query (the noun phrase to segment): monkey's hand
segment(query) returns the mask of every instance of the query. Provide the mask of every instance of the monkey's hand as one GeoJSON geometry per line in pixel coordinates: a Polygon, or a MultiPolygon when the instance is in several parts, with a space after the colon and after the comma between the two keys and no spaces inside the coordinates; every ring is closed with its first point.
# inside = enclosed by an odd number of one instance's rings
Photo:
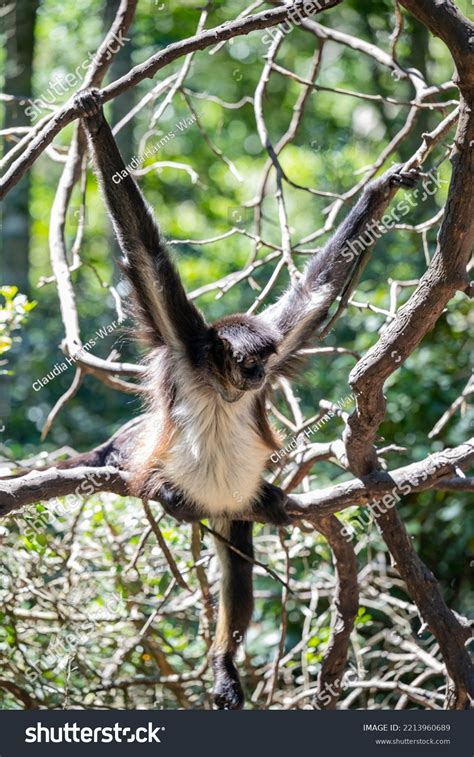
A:
{"type": "Polygon", "coordinates": [[[82,118],[86,121],[87,130],[92,134],[97,133],[104,121],[104,117],[101,98],[99,90],[95,88],[90,88],[77,92],[73,100],[74,105],[81,114],[82,118]]]}
{"type": "Polygon", "coordinates": [[[252,505],[252,511],[257,517],[260,513],[263,520],[268,521],[277,526],[285,526],[291,524],[291,519],[286,510],[285,506],[287,499],[286,494],[278,487],[264,480],[258,499],[252,505]]]}
{"type": "Polygon", "coordinates": [[[419,180],[421,175],[420,169],[414,168],[407,171],[404,170],[404,164],[400,163],[394,165],[378,178],[374,179],[367,184],[362,198],[366,203],[371,203],[370,207],[362,208],[363,212],[368,213],[374,216],[379,205],[384,207],[388,201],[396,192],[400,188],[413,189],[419,180]]]}
{"type": "Polygon", "coordinates": [[[402,188],[413,189],[421,178],[421,169],[416,167],[412,168],[407,171],[404,171],[404,164],[398,164],[389,169],[387,177],[391,185],[402,188]]]}

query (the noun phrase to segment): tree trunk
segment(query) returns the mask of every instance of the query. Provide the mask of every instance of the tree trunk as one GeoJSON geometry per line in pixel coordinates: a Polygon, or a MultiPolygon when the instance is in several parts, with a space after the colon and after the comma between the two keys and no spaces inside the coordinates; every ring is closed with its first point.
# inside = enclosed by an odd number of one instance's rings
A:
{"type": "MultiPolygon", "coordinates": [[[[30,184],[30,174],[26,174],[10,192],[3,203],[2,254],[2,268],[0,272],[2,283],[17,285],[22,292],[27,293],[29,288],[28,276],[29,266],[30,220],[29,206],[30,184]]],[[[17,0],[5,20],[7,42],[6,47],[7,61],[6,65],[5,90],[8,94],[23,98],[30,98],[32,94],[32,82],[35,39],[35,29],[38,4],[37,0],[17,0]]],[[[18,101],[6,106],[5,128],[29,125],[29,120],[25,113],[26,103],[21,105],[18,101]]]]}

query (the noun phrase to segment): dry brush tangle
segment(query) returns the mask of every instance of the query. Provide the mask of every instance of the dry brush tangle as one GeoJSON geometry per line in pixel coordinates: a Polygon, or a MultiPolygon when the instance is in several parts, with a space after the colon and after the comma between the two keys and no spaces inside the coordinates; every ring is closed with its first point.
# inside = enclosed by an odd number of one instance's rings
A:
{"type": "MultiPolygon", "coordinates": [[[[396,506],[404,494],[431,491],[474,491],[474,479],[468,472],[474,461],[474,438],[392,470],[385,460],[391,451],[377,440],[386,414],[385,384],[419,346],[457,292],[471,298],[474,290],[468,275],[474,237],[474,26],[450,0],[399,0],[390,52],[337,29],[337,6],[344,6],[344,0],[309,3],[299,1],[262,10],[257,2],[233,20],[208,29],[208,7],[202,10],[195,35],[165,47],[100,91],[104,104],[158,72],[164,77],[148,98],[166,95],[155,116],[156,121],[177,95],[185,97],[208,145],[234,171],[234,166],[205,133],[185,82],[196,56],[233,38],[276,27],[261,64],[261,74],[251,102],[259,138],[268,156],[252,206],[256,225],[252,234],[238,225],[214,239],[173,241],[212,244],[240,234],[255,247],[245,268],[192,292],[193,299],[212,291],[222,296],[241,283],[249,281],[260,266],[274,266],[265,287],[259,291],[251,311],[270,301],[281,271],[296,275],[295,256],[333,229],[346,205],[415,130],[424,110],[440,114],[436,128],[419,135],[419,146],[405,166],[422,168],[449,136],[452,171],[445,211],[415,230],[423,239],[428,229],[441,222],[435,252],[405,305],[397,310],[397,281],[393,287],[394,299],[378,341],[358,360],[348,379],[357,405],[351,413],[323,403],[316,421],[329,412],[344,424],[342,436],[330,443],[306,442],[285,454],[287,510],[302,539],[308,528],[320,533],[329,545],[334,563],[334,583],[328,592],[332,605],[331,634],[314,684],[305,673],[303,686],[283,700],[277,698],[285,652],[287,605],[291,598],[291,557],[282,534],[280,544],[287,571],[283,579],[262,563],[255,564],[282,583],[281,631],[275,663],[264,671],[262,690],[268,705],[299,706],[310,701],[316,709],[335,708],[344,689],[351,688],[342,705],[348,707],[366,689],[398,695],[397,708],[413,702],[418,707],[468,709],[474,700],[474,670],[467,646],[473,635],[470,622],[448,608],[432,570],[418,557],[396,506]],[[413,87],[405,124],[367,168],[363,178],[343,195],[302,186],[282,168],[281,154],[297,135],[310,94],[324,89],[317,82],[325,46],[330,43],[369,59],[413,87]],[[417,647],[406,627],[396,641],[386,640],[392,655],[397,645],[409,656],[410,685],[391,675],[365,680],[358,674],[348,685],[346,664],[359,603],[367,606],[375,586],[379,595],[399,580],[410,597],[405,603],[437,641],[440,658],[417,647]],[[401,6],[444,43],[451,53],[455,71],[453,81],[431,87],[420,72],[400,65],[396,46],[403,29],[401,6]],[[390,552],[392,563],[386,574],[360,574],[352,537],[340,513],[355,505],[366,508],[390,552]],[[324,225],[305,238],[293,241],[285,194],[289,186],[328,199],[324,225]],[[273,145],[265,101],[271,76],[283,76],[301,86],[287,130],[273,145]],[[304,78],[276,62],[286,39],[285,23],[298,27],[315,46],[308,74],[304,78]],[[263,206],[273,177],[281,242],[277,245],[263,238],[263,206]],[[315,489],[309,485],[311,472],[320,460],[328,462],[345,478],[330,487],[315,489]],[[445,691],[430,695],[423,683],[432,676],[446,675],[445,691]],[[179,60],[178,71],[167,76],[166,67],[179,60]],[[457,93],[451,101],[442,98],[446,91],[457,93]],[[323,10],[325,25],[318,17],[323,10]]],[[[123,362],[114,353],[106,359],[84,350],[72,273],[80,261],[81,228],[74,243],[74,260],[71,266],[65,235],[67,213],[75,186],[84,178],[87,144],[81,128],[77,123],[56,192],[50,220],[50,259],[64,326],[63,354],[75,357],[75,375],[70,387],[49,414],[44,430],[45,436],[64,405],[76,394],[87,375],[126,395],[139,395],[140,365],[123,362]]],[[[127,458],[143,419],[139,416],[93,450],[40,470],[27,460],[15,477],[0,480],[0,516],[19,515],[29,505],[71,495],[75,504],[95,492],[109,492],[125,498],[128,494],[127,458]]],[[[114,689],[126,694],[133,686],[165,686],[183,708],[194,706],[190,688],[207,677],[206,663],[196,670],[177,674],[156,642],[145,641],[138,618],[126,648],[117,651],[94,694],[97,698],[114,689]],[[143,643],[157,666],[156,678],[118,678],[121,664],[134,645],[143,643]]],[[[1,197],[9,192],[63,128],[79,117],[71,100],[33,128],[2,158],[1,197]]],[[[186,614],[192,592],[149,506],[145,504],[147,524],[134,563],[152,533],[163,552],[163,565],[185,597],[171,611],[186,614]]],[[[126,32],[133,21],[137,0],[122,0],[116,17],[89,70],[84,86],[100,87],[111,61],[105,54],[114,35],[126,32]]],[[[340,259],[336,263],[347,268],[348,284],[320,338],[324,337],[348,305],[364,307],[354,299],[354,290],[371,254],[363,250],[356,261],[340,259]]],[[[202,634],[209,647],[213,613],[208,575],[200,565],[200,532],[193,526],[192,547],[202,604],[202,634]]],[[[288,431],[298,435],[312,422],[302,416],[292,384],[283,380],[278,388],[289,412],[288,431]]],[[[46,706],[40,698],[16,682],[0,680],[0,684],[27,708],[46,706]]],[[[334,96],[377,100],[377,96],[333,88],[334,96]]],[[[455,408],[438,422],[443,425],[472,391],[469,383],[455,408]]],[[[303,587],[311,618],[314,587],[303,587]]],[[[316,346],[310,353],[335,352],[343,348],[316,346]]],[[[301,647],[310,635],[306,627],[301,647]]]]}

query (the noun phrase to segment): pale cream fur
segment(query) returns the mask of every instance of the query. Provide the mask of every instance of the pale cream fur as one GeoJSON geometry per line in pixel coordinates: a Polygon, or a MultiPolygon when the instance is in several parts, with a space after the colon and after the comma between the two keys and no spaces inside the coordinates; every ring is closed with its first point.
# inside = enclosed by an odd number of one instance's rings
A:
{"type": "Polygon", "coordinates": [[[248,508],[258,491],[261,478],[271,451],[258,432],[254,407],[255,393],[245,392],[241,399],[233,403],[226,402],[210,387],[196,381],[196,374],[191,375],[185,358],[177,358],[174,375],[177,386],[177,394],[171,415],[173,430],[170,444],[165,455],[156,456],[155,450],[159,449],[162,434],[166,434],[164,409],[159,407],[153,407],[153,428],[148,423],[143,434],[143,444],[137,451],[137,462],[141,464],[148,459],[150,469],[157,471],[151,477],[156,476],[157,484],[161,480],[176,486],[211,515],[218,515],[226,511],[240,512],[248,508]]]}

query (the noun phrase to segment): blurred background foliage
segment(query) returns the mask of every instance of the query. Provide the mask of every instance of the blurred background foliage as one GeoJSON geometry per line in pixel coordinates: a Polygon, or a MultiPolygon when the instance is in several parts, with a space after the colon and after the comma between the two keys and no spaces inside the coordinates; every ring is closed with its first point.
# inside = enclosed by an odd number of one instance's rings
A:
{"type": "MultiPolygon", "coordinates": [[[[97,444],[140,410],[139,400],[111,390],[90,376],[58,416],[45,443],[40,445],[40,432],[49,411],[72,381],[73,367],[36,392],[31,385],[62,361],[63,329],[54,282],[39,286],[40,279],[51,275],[48,248],[48,227],[53,198],[63,165],[44,152],[3,213],[0,344],[8,353],[8,366],[0,374],[0,450],[6,459],[17,459],[66,446],[81,450],[97,444]]],[[[188,173],[170,168],[149,173],[139,180],[167,238],[198,239],[222,234],[238,223],[252,231],[253,211],[245,205],[256,195],[267,156],[259,141],[251,101],[261,73],[265,49],[260,32],[230,42],[214,53],[197,53],[185,85],[203,128],[241,174],[242,181],[211,151],[196,123],[181,131],[175,125],[191,114],[185,98],[178,94],[151,134],[147,127],[152,106],[143,109],[117,136],[127,162],[172,129],[177,135],[161,148],[157,159],[186,162],[200,178],[194,183],[188,173]],[[230,109],[201,96],[204,91],[231,104],[249,98],[241,107],[230,109]]],[[[145,527],[140,503],[103,495],[84,503],[77,508],[28,538],[26,518],[10,518],[2,526],[5,602],[17,581],[24,582],[26,601],[18,606],[31,612],[42,603],[26,586],[59,585],[56,608],[66,602],[72,584],[97,572],[97,586],[91,604],[114,590],[142,617],[148,617],[168,588],[156,546],[144,553],[138,584],[120,577],[145,527]],[[71,577],[70,550],[75,538],[85,551],[76,555],[77,577],[71,577]]],[[[472,411],[456,414],[435,441],[426,435],[467,383],[472,367],[472,311],[465,297],[457,296],[422,345],[389,381],[387,416],[380,432],[387,442],[407,449],[390,455],[389,467],[396,467],[467,439],[474,428],[472,411]]],[[[297,137],[282,154],[283,167],[297,183],[335,192],[348,190],[406,120],[406,107],[365,101],[321,91],[312,93],[297,137]]],[[[41,98],[53,81],[76,69],[97,48],[118,4],[115,0],[31,1],[22,4],[36,11],[30,31],[30,82],[25,79],[22,47],[12,39],[8,16],[3,21],[8,44],[2,53],[3,92],[41,98]]],[[[470,588],[474,553],[473,513],[468,511],[468,495],[429,492],[405,497],[399,507],[422,558],[433,568],[452,607],[468,614],[474,608],[470,588]]],[[[116,247],[92,171],[87,181],[87,214],[81,266],[73,275],[84,341],[117,318],[113,299],[99,281],[117,284],[116,247]]],[[[194,34],[202,2],[194,0],[159,2],[140,0],[128,45],[119,54],[105,82],[111,81],[167,44],[194,34]]],[[[357,300],[387,310],[389,302],[388,278],[407,280],[421,275],[426,266],[420,235],[399,231],[387,233],[378,245],[357,293],[357,300]]],[[[370,58],[332,43],[327,43],[318,84],[408,100],[413,96],[409,83],[397,80],[370,58]]],[[[240,234],[211,245],[174,247],[187,290],[200,287],[244,266],[254,243],[240,234]]],[[[295,386],[305,415],[314,415],[322,398],[337,401],[351,393],[347,380],[355,361],[350,355],[313,357],[295,386]]],[[[375,0],[361,12],[361,0],[350,0],[317,20],[388,49],[394,23],[393,4],[387,0],[375,0]]],[[[433,85],[449,80],[453,68],[445,46],[407,16],[398,49],[400,64],[419,68],[433,85]]],[[[42,672],[43,695],[51,706],[62,706],[68,684],[78,691],[92,685],[104,657],[121,646],[112,621],[105,637],[88,642],[92,662],[77,674],[69,670],[42,672]]],[[[272,660],[278,639],[280,588],[263,575],[258,578],[257,624],[251,636],[249,653],[257,667],[272,660]]],[[[199,619],[191,609],[167,620],[158,630],[177,673],[197,665],[204,647],[196,637],[199,619]]],[[[363,353],[376,342],[385,317],[377,312],[350,307],[326,342],[363,353]]],[[[0,648],[14,671],[25,677],[25,654],[40,658],[52,639],[47,620],[19,644],[16,625],[7,617],[0,648]]],[[[264,106],[273,143],[285,132],[301,85],[274,72],[264,106]]],[[[323,224],[326,200],[286,186],[285,193],[293,240],[306,236],[323,224]]],[[[311,583],[311,572],[322,559],[330,576],[330,556],[322,541],[302,534],[292,567],[293,580],[311,583]]],[[[209,319],[248,308],[256,294],[247,281],[216,300],[214,292],[198,299],[209,319]]],[[[316,40],[297,28],[285,40],[278,61],[305,78],[316,40]]],[[[406,221],[416,224],[432,217],[445,201],[450,173],[449,160],[438,169],[443,182],[437,192],[413,209],[406,221]]],[[[107,106],[108,116],[116,123],[157,81],[146,80],[107,106]]],[[[419,144],[421,133],[439,123],[439,113],[424,110],[413,132],[403,141],[396,159],[407,159],[419,144]]],[[[139,353],[126,329],[99,342],[97,352],[104,357],[115,347],[125,359],[137,360],[139,353]]],[[[189,533],[165,518],[167,540],[177,556],[190,570],[189,533]]],[[[156,663],[139,643],[128,657],[120,675],[150,674],[156,663]]],[[[263,239],[280,244],[275,200],[271,192],[264,205],[263,239]]],[[[246,4],[225,1],[213,3],[208,26],[234,18],[246,4]]],[[[358,553],[362,565],[383,551],[374,527],[358,553]]],[[[315,673],[328,633],[328,621],[311,645],[310,666],[315,673]]],[[[70,248],[76,231],[80,194],[76,187],[67,223],[67,240],[70,248]]],[[[287,646],[300,638],[303,614],[297,604],[290,616],[287,646]]],[[[1,103],[4,124],[26,123],[22,106],[1,103]]],[[[314,487],[333,484],[335,467],[322,463],[313,472],[314,487]]],[[[318,442],[333,439],[341,432],[340,421],[335,419],[318,432],[318,442]]],[[[56,151],[62,157],[73,133],[70,126],[55,139],[56,151]]],[[[273,269],[271,263],[255,271],[255,283],[264,285],[273,269]]],[[[357,632],[382,621],[362,611],[357,632]]],[[[435,249],[436,226],[426,238],[431,255],[435,249]]],[[[0,693],[0,706],[15,706],[8,694],[0,693]]],[[[79,82],[54,103],[60,106],[79,86],[79,82]]],[[[164,70],[163,77],[179,69],[181,59],[164,70]]],[[[178,706],[180,697],[169,695],[165,706],[178,706]]],[[[414,289],[406,288],[400,295],[401,305],[414,289]]],[[[446,144],[432,158],[441,161],[446,144]]],[[[266,530],[261,528],[263,551],[265,547],[266,530]]],[[[143,707],[154,704],[145,696],[143,707]]],[[[454,97],[453,89],[440,97],[454,97]]]]}

